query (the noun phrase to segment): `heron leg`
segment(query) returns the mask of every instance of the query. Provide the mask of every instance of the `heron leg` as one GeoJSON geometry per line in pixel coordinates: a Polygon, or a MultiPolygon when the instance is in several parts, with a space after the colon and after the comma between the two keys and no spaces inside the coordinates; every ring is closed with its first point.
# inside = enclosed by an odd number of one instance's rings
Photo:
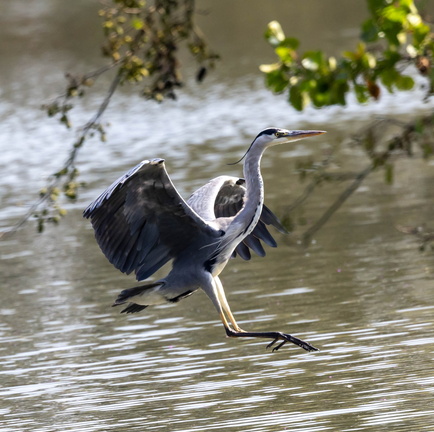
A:
{"type": "Polygon", "coordinates": [[[244,337],[265,338],[274,339],[267,346],[269,349],[279,341],[280,343],[273,347],[273,352],[278,350],[288,342],[290,342],[308,351],[317,351],[319,350],[307,342],[304,341],[291,335],[279,332],[247,332],[241,329],[237,324],[228,304],[225,294],[223,286],[219,278],[217,276],[212,279],[214,280],[217,297],[221,306],[220,315],[228,337],[244,337]],[[228,323],[228,318],[232,325],[232,329],[228,323]]]}
{"type": "Polygon", "coordinates": [[[220,302],[223,312],[226,316],[227,317],[226,322],[227,324],[227,318],[231,322],[233,329],[237,331],[238,332],[245,332],[238,325],[232,313],[226,297],[222,283],[218,276],[215,276],[214,279],[215,284],[217,293],[217,296],[220,302]]]}
{"type": "Polygon", "coordinates": [[[202,285],[205,291],[212,301],[218,311],[228,337],[246,337],[272,339],[272,342],[267,345],[267,349],[271,347],[279,341],[281,342],[275,346],[272,351],[276,351],[288,342],[290,342],[302,348],[307,351],[317,351],[319,350],[307,342],[304,341],[291,335],[280,332],[248,332],[241,329],[237,324],[230,310],[221,282],[218,277],[213,277],[209,274],[209,279],[202,285]],[[233,328],[231,328],[230,323],[231,323],[233,328]]]}

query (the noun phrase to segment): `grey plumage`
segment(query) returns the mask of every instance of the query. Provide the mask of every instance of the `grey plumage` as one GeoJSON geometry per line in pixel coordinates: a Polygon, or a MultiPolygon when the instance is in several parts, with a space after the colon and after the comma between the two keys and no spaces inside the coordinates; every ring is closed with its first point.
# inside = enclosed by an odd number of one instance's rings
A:
{"type": "Polygon", "coordinates": [[[229,308],[219,276],[229,259],[238,255],[248,261],[251,257],[251,250],[263,257],[265,252],[262,242],[271,247],[276,247],[276,242],[266,227],[271,225],[281,232],[286,231],[277,218],[263,203],[263,188],[259,162],[266,147],[325,133],[321,131],[290,131],[269,127],[257,136],[244,156],[244,179],[227,176],[217,177],[199,189],[186,201],[181,197],[168,176],[163,159],[144,160],[117,180],[84,210],[84,217],[90,218],[98,244],[110,262],[121,271],[127,274],[134,272],[139,282],[148,278],[170,260],[173,268],[167,276],[157,281],[122,291],[114,305],[129,303],[122,312],[131,313],[139,312],[149,305],[167,302],[176,302],[202,288],[213,302],[221,318],[228,337],[259,337],[273,339],[269,346],[280,340],[274,351],[289,341],[309,351],[316,350],[313,346],[290,335],[278,332],[245,332],[237,324],[229,308]]]}

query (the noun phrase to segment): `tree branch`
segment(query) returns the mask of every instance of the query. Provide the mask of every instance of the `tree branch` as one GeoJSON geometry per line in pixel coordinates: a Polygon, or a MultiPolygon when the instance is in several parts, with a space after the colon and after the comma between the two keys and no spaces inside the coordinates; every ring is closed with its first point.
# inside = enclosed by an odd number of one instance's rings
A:
{"type": "Polygon", "coordinates": [[[86,138],[92,130],[97,129],[100,125],[100,121],[110,102],[113,95],[120,83],[121,79],[121,73],[118,73],[112,81],[105,97],[93,118],[84,125],[77,139],[72,145],[69,155],[61,169],[49,177],[49,180],[44,192],[41,195],[39,199],[32,204],[26,214],[13,226],[9,229],[0,233],[0,238],[5,238],[14,233],[24,225],[35,213],[41,206],[51,200],[53,192],[60,184],[62,175],[70,173],[69,178],[72,181],[76,174],[74,168],[76,159],[80,149],[81,149],[86,138]]]}
{"type": "Polygon", "coordinates": [[[367,176],[376,168],[371,164],[357,175],[356,178],[350,186],[341,193],[341,194],[324,213],[316,223],[303,233],[302,238],[303,245],[307,246],[310,242],[314,234],[324,226],[331,217],[343,204],[358,188],[367,176]]]}

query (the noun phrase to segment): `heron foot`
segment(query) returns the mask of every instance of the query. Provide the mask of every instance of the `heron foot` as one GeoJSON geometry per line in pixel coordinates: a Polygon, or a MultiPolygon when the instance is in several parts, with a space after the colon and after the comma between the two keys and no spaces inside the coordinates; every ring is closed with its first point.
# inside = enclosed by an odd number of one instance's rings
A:
{"type": "Polygon", "coordinates": [[[273,339],[271,343],[268,344],[266,348],[270,348],[279,341],[281,341],[278,345],[274,347],[272,351],[274,352],[278,350],[288,342],[290,342],[300,347],[309,352],[316,351],[320,350],[309,343],[291,335],[280,332],[250,332],[240,331],[242,332],[235,331],[229,328],[225,328],[228,337],[245,337],[266,338],[273,339]]]}
{"type": "Polygon", "coordinates": [[[279,340],[283,341],[278,344],[278,345],[274,347],[272,351],[274,352],[280,349],[284,345],[288,342],[290,342],[300,347],[309,352],[316,351],[320,350],[307,342],[295,337],[291,335],[279,332],[276,332],[277,334],[273,341],[267,345],[267,349],[272,347],[279,340]]]}

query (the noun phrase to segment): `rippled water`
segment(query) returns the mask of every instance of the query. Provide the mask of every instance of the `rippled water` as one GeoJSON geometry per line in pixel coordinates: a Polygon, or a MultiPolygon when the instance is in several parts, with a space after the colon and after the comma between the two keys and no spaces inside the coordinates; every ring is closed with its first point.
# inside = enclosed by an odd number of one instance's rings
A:
{"type": "MultiPolygon", "coordinates": [[[[294,346],[286,346],[276,353],[265,350],[266,342],[227,339],[211,303],[204,294],[197,294],[175,306],[154,307],[137,316],[120,315],[109,306],[119,289],[132,285],[134,280],[121,275],[108,264],[97,249],[86,221],[81,221],[79,212],[74,211],[61,227],[36,238],[29,227],[9,241],[0,243],[3,281],[0,335],[0,397],[1,425],[5,431],[43,431],[168,430],[196,431],[221,429],[255,431],[330,431],[430,430],[433,411],[434,374],[432,369],[434,338],[432,280],[432,254],[420,254],[412,238],[404,237],[391,227],[387,214],[403,212],[409,217],[419,214],[434,194],[430,188],[423,197],[413,198],[411,209],[398,200],[401,193],[411,192],[412,188],[403,186],[383,205],[373,193],[362,192],[316,236],[316,243],[306,251],[296,247],[283,236],[278,236],[280,248],[269,251],[266,258],[246,262],[232,261],[222,277],[234,312],[242,328],[259,330],[276,329],[290,332],[309,341],[321,349],[320,353],[306,353],[294,346]]],[[[368,187],[386,191],[386,187],[373,179],[368,187]]],[[[271,205],[278,208],[278,194],[276,196],[271,205]]]]}
{"type": "Polygon", "coordinates": [[[73,214],[65,223],[66,239],[57,229],[32,240],[23,232],[7,244],[2,243],[2,273],[7,277],[3,292],[2,314],[0,363],[2,431],[40,431],[171,430],[195,431],[223,429],[257,431],[321,431],[432,430],[434,376],[432,368],[434,336],[432,290],[432,256],[420,255],[410,242],[397,236],[389,244],[385,238],[371,238],[361,243],[339,244],[331,250],[325,245],[336,232],[336,227],[325,230],[319,237],[317,245],[306,253],[283,244],[281,248],[268,254],[268,258],[247,263],[232,262],[223,279],[239,324],[248,329],[278,329],[291,332],[321,347],[320,353],[305,353],[297,347],[287,346],[275,354],[265,350],[265,342],[226,339],[210,301],[200,293],[174,306],[155,307],[137,316],[122,316],[109,306],[117,290],[131,283],[105,264],[92,244],[91,234],[73,214]]]}
{"type": "MultiPolygon", "coordinates": [[[[97,247],[90,226],[80,215],[85,205],[122,172],[142,158],[165,157],[174,182],[185,195],[216,174],[238,174],[240,168],[225,165],[238,158],[259,126],[313,127],[330,130],[326,136],[286,149],[270,149],[263,161],[267,204],[280,215],[302,189],[294,172],[296,161],[330,148],[373,117],[385,111],[396,114],[427,109],[417,104],[417,96],[391,96],[364,110],[351,104],[348,108],[298,114],[288,109],[286,102],[267,93],[258,77],[250,74],[219,83],[210,81],[206,92],[189,89],[178,102],[157,106],[145,103],[125,93],[119,95],[107,117],[111,124],[108,144],[93,143],[81,154],[82,179],[89,183],[60,226],[50,228],[39,237],[31,224],[0,244],[0,432],[111,431],[200,431],[221,429],[239,431],[431,431],[434,412],[434,338],[433,251],[419,252],[416,240],[397,231],[393,226],[422,223],[432,220],[434,196],[432,162],[399,161],[394,185],[386,186],[381,174],[374,173],[317,235],[308,249],[301,248],[296,240],[301,228],[292,236],[275,235],[280,247],[250,262],[232,261],[221,275],[232,309],[240,325],[247,330],[280,330],[299,336],[322,350],[310,354],[288,344],[276,353],[266,350],[267,341],[227,339],[212,304],[202,292],[175,305],[154,307],[134,316],[124,316],[110,306],[119,291],[136,283],[111,267],[97,247]]],[[[37,80],[46,92],[54,71],[42,61],[23,84],[4,82],[0,112],[1,227],[10,226],[24,211],[47,174],[57,168],[72,137],[54,124],[48,123],[37,109],[37,80]]],[[[310,224],[318,218],[345,185],[323,186],[293,218],[310,224]]],[[[359,169],[365,165],[362,155],[342,145],[342,162],[359,169]]],[[[87,119],[95,107],[91,102],[76,113],[77,124],[87,119]]]]}

